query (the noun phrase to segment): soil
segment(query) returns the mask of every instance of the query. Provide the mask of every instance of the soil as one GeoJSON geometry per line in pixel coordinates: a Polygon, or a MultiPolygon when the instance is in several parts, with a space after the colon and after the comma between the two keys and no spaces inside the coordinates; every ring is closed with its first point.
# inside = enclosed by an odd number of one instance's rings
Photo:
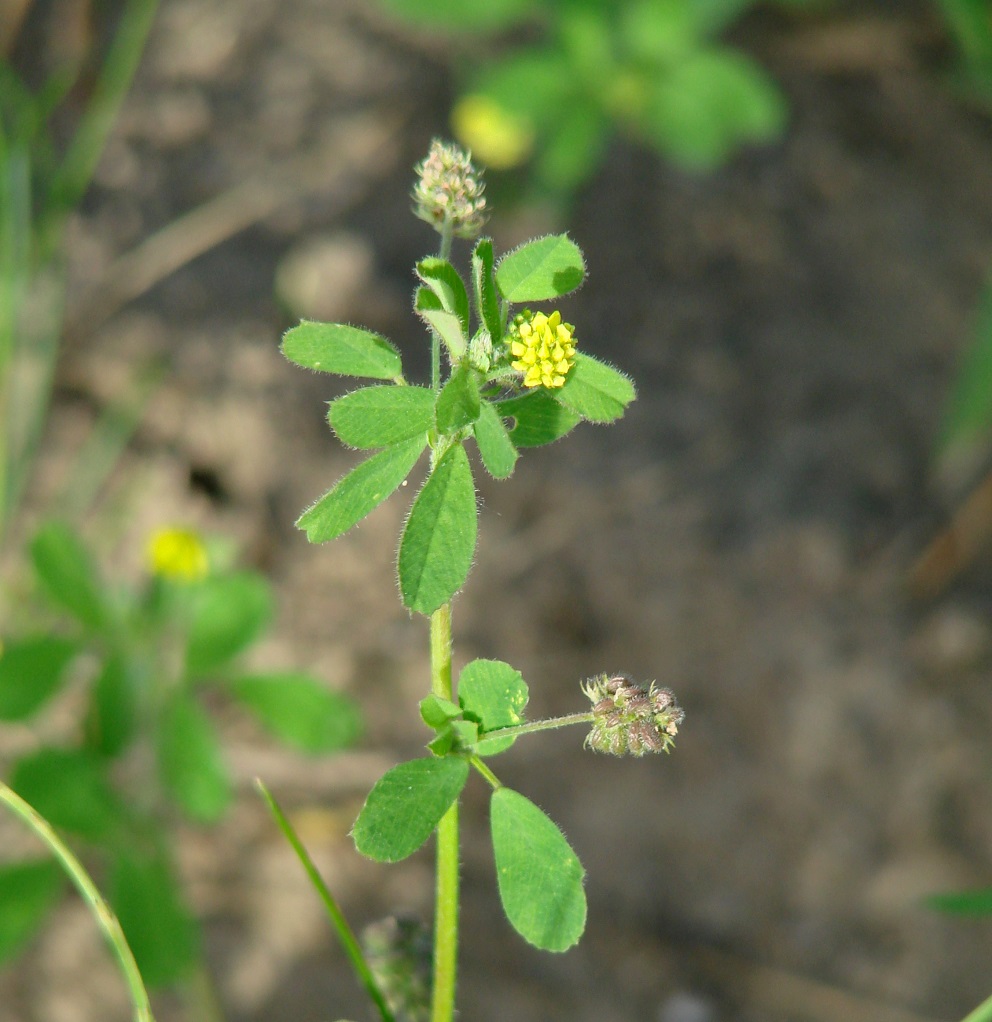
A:
{"type": "MultiPolygon", "coordinates": [[[[981,555],[951,566],[918,560],[960,507],[969,480],[938,475],[933,452],[942,409],[992,258],[992,129],[987,115],[961,98],[930,6],[875,4],[801,18],[753,17],[738,32],[784,86],[792,111],[785,139],[699,177],[619,140],[566,220],[590,267],[589,283],[565,307],[584,347],[632,374],[640,397],[620,425],[582,428],[558,445],[527,453],[508,485],[477,475],[482,515],[477,563],[455,610],[456,659],[506,658],[529,680],[534,716],[581,708],[579,680],[609,669],[674,687],[688,715],[673,756],[618,762],[584,752],[575,731],[521,743],[499,760],[500,773],[561,823],[588,870],[589,929],[580,946],[561,957],[535,952],[514,935],[498,910],[481,784],[467,792],[460,1017],[475,1022],[758,1022],[958,1019],[992,992],[992,926],[987,919],[947,919],[924,906],[925,895],[992,883],[992,577],[981,555]]],[[[158,367],[139,428],[86,525],[126,575],[149,527],[177,520],[233,538],[278,587],[280,622],[259,661],[309,668],[362,701],[369,727],[361,749],[316,763],[278,753],[234,714],[225,724],[242,798],[219,829],[182,834],[182,867],[206,928],[208,962],[229,1022],[371,1018],[307,884],[250,787],[260,774],[293,813],[315,858],[358,926],[395,910],[430,913],[430,852],[392,868],[361,861],[346,836],[364,791],[384,769],[425,743],[415,704],[426,687],[426,625],[399,609],[392,562],[405,501],[395,499],[334,545],[311,549],[292,521],[354,462],[326,430],[325,405],[343,386],[288,366],[278,352],[279,334],[301,316],[362,323],[389,335],[422,368],[423,338],[409,313],[413,263],[436,246],[427,227],[408,214],[411,167],[445,128],[451,44],[401,26],[356,0],[164,0],[140,74],[71,239],[72,315],[34,506],[44,509],[95,416],[158,367]],[[206,202],[203,220],[158,233],[206,202]]],[[[119,981],[83,909],[71,903],[18,967],[0,975],[0,1022],[107,1022],[128,1017],[119,981]]],[[[537,210],[501,212],[491,225],[498,251],[556,225],[537,210]]],[[[186,1019],[183,1003],[165,997],[159,1019],[186,1019]]],[[[1,737],[9,756],[25,735],[1,737]]]]}

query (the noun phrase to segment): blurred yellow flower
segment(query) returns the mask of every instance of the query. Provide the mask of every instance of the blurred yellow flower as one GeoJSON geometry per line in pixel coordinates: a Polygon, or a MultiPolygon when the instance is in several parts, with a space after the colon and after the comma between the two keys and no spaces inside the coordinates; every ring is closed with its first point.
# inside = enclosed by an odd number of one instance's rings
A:
{"type": "Polygon", "coordinates": [[[192,530],[178,527],[166,527],[155,530],[149,538],[146,550],[147,559],[150,571],[157,576],[187,581],[192,581],[205,577],[210,569],[206,549],[199,534],[192,530]]]}
{"type": "Polygon", "coordinates": [[[523,385],[529,388],[540,386],[555,388],[563,386],[567,374],[574,365],[575,346],[573,325],[562,322],[560,312],[556,311],[549,316],[541,312],[533,314],[528,309],[515,317],[509,333],[509,348],[512,356],[511,367],[524,374],[523,385]]]}
{"type": "Polygon", "coordinates": [[[535,131],[529,119],[506,109],[490,97],[478,93],[462,97],[455,105],[451,115],[452,128],[456,136],[482,163],[495,170],[506,170],[521,165],[533,150],[535,131]]]}

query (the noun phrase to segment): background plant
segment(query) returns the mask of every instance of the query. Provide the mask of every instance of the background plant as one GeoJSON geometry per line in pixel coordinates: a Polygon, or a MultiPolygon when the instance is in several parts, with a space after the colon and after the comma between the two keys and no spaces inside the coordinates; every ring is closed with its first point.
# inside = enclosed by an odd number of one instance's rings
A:
{"type": "MultiPolygon", "coordinates": [[[[0,669],[0,721],[33,722],[60,694],[80,708],[59,742],[43,742],[10,767],[10,786],[56,828],[72,836],[85,858],[97,866],[147,984],[152,987],[191,979],[199,964],[200,942],[197,924],[184,896],[174,866],[174,831],[180,819],[205,826],[221,819],[234,794],[210,704],[238,703],[277,739],[306,754],[335,751],[356,739],[360,724],[355,704],[306,673],[294,670],[254,672],[243,667],[243,658],[271,624],[273,602],[269,584],[260,573],[211,562],[199,536],[185,530],[165,529],[153,536],[149,549],[149,572],[138,589],[109,584],[98,571],[93,555],[73,529],[52,521],[38,530],[29,547],[38,603],[33,625],[4,640],[0,669]]],[[[39,928],[62,895],[64,877],[55,861],[30,858],[0,867],[0,957],[10,957],[39,928]]]]}
{"type": "MultiPolygon", "coordinates": [[[[477,544],[477,505],[468,445],[472,443],[485,470],[497,480],[511,476],[521,448],[541,446],[561,438],[583,420],[602,424],[618,420],[636,393],[624,374],[578,349],[576,331],[558,312],[513,311],[513,305],[559,299],[581,285],[586,272],[582,253],[566,234],[538,238],[496,260],[491,239],[482,238],[473,247],[467,284],[449,259],[454,236],[477,238],[487,213],[481,180],[462,150],[436,141],[418,170],[413,209],[441,235],[440,254],[417,262],[414,309],[431,334],[432,373],[429,387],[406,380],[400,352],[383,336],[350,325],[306,322],[286,333],[282,351],[292,362],[309,369],[378,381],[331,401],[328,422],[344,445],[377,452],[349,472],[300,517],[298,524],[315,543],[339,537],[399,488],[426,453],[427,475],[411,506],[399,543],[397,574],[403,606],[430,618],[431,688],[420,704],[421,718],[434,733],[428,755],[394,766],[372,788],[352,831],[357,850],[380,863],[404,860],[437,833],[437,869],[430,1018],[445,1022],[454,1015],[459,899],[459,796],[473,769],[491,786],[490,821],[499,892],[509,922],[530,944],[560,952],[576,944],[586,924],[582,864],[555,823],[528,798],[502,784],[488,763],[526,733],[574,724],[592,725],[586,744],[604,753],[640,755],[669,749],[683,716],[669,689],[643,688],[622,675],[592,679],[583,687],[593,709],[550,720],[525,721],[529,690],[519,671],[501,660],[473,659],[453,679],[451,601],[466,581],[477,544]]],[[[346,949],[354,944],[328,893],[320,888],[346,949]]],[[[426,1004],[402,1005],[402,1017],[426,1018],[426,1004]]]]}

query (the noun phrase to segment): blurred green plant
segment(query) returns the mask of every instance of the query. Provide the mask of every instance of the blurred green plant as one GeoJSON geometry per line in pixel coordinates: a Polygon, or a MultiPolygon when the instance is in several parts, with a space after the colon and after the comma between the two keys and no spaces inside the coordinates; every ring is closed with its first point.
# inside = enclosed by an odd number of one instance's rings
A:
{"type": "MultiPolygon", "coordinates": [[[[32,88],[9,60],[0,60],[0,539],[1,543],[17,510],[47,418],[62,330],[66,296],[65,235],[68,219],[84,197],[120,107],[132,81],[158,6],[158,0],[126,0],[120,11],[112,41],[96,71],[95,82],[85,90],[76,87],[83,76],[94,72],[82,51],[51,72],[39,86],[32,88]],[[85,106],[77,118],[66,112],[86,94],[85,106]],[[76,124],[67,142],[62,141],[68,121],[76,124]]],[[[29,72],[38,72],[43,56],[37,52],[29,72]]]]}
{"type": "MultiPolygon", "coordinates": [[[[278,740],[307,755],[331,752],[353,743],[361,728],[355,703],[299,670],[247,672],[241,661],[271,623],[273,604],[269,584],[259,573],[227,567],[210,570],[207,549],[196,534],[178,528],[156,532],[148,548],[149,570],[136,590],[108,585],[79,535],[65,524],[50,521],[35,534],[29,549],[44,622],[38,632],[5,639],[0,664],[0,722],[32,722],[60,694],[79,707],[65,742],[41,744],[11,766],[9,786],[54,826],[75,838],[85,858],[100,865],[108,892],[147,985],[154,987],[189,980],[199,961],[199,934],[176,874],[173,850],[175,826],[181,818],[202,825],[217,823],[232,802],[232,783],[209,704],[239,704],[278,740]]],[[[26,859],[0,867],[0,958],[11,957],[42,924],[61,896],[62,876],[49,860],[26,859]]]]}
{"type": "Polygon", "coordinates": [[[951,33],[961,61],[960,76],[964,85],[986,105],[992,105],[992,8],[987,0],[935,0],[951,33]]]}
{"type": "Polygon", "coordinates": [[[617,132],[650,146],[679,165],[696,170],[718,167],[743,145],[769,142],[779,137],[786,123],[787,107],[780,90],[757,62],[720,38],[757,0],[750,0],[508,0],[474,3],[382,0],[391,11],[410,20],[453,31],[490,32],[528,21],[540,28],[540,40],[508,48],[494,59],[480,61],[475,51],[461,80],[451,119],[455,135],[487,167],[503,171],[525,164],[540,195],[564,200],[596,171],[606,154],[611,135],[617,132]]]}

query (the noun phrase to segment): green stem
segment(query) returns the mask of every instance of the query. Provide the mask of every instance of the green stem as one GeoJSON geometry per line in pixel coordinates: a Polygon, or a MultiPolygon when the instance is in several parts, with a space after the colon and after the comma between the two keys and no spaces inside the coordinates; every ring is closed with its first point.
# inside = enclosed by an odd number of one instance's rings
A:
{"type": "Polygon", "coordinates": [[[968,1014],[961,1022],[992,1022],[992,995],[990,997],[968,1014]]]}
{"type": "Polygon", "coordinates": [[[256,784],[276,823],[296,854],[313,886],[322,900],[332,924],[359,980],[365,988],[379,1012],[382,1022],[396,1022],[383,993],[368,964],[361,946],[332,893],[327,886],[308,853],[292,826],[262,781],[256,778],[256,784]]]}
{"type": "Polygon", "coordinates": [[[154,1022],[149,1000],[139,970],[116,917],[79,861],[45,820],[4,783],[0,780],[0,801],[13,811],[47,846],[83,897],[111,945],[130,993],[136,1022],[154,1022]]]}
{"type": "Polygon", "coordinates": [[[595,715],[591,710],[567,715],[528,722],[503,728],[494,729],[485,733],[485,738],[502,737],[518,737],[522,735],[560,728],[577,724],[585,724],[592,723],[595,719],[595,715]]]}
{"type": "MultiPolygon", "coordinates": [[[[441,819],[437,829],[436,884],[432,1002],[431,1022],[451,1022],[454,1016],[457,964],[459,895],[459,828],[458,805],[457,800],[441,819]]],[[[453,701],[454,697],[451,663],[451,604],[445,604],[432,614],[430,623],[431,685],[432,694],[453,701]]]]}

